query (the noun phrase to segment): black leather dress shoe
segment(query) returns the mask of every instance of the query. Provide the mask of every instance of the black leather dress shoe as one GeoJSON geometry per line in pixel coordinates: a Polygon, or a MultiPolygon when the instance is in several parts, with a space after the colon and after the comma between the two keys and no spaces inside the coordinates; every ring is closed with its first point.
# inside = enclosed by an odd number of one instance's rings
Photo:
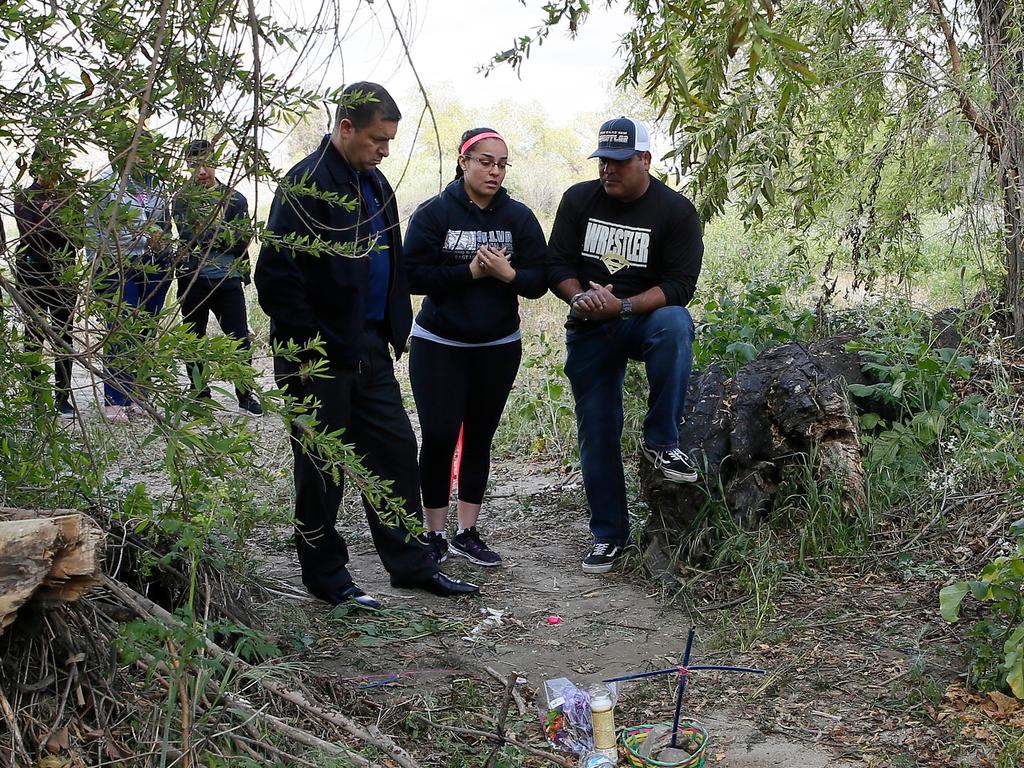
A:
{"type": "Polygon", "coordinates": [[[430,576],[417,580],[405,580],[392,578],[392,587],[420,589],[442,597],[448,597],[468,595],[474,595],[479,593],[479,586],[465,581],[450,577],[439,571],[430,576]]]}
{"type": "Polygon", "coordinates": [[[317,598],[333,605],[341,605],[351,602],[360,607],[371,609],[378,609],[383,606],[380,602],[355,585],[351,583],[348,587],[337,589],[319,590],[309,589],[310,593],[317,598]]]}

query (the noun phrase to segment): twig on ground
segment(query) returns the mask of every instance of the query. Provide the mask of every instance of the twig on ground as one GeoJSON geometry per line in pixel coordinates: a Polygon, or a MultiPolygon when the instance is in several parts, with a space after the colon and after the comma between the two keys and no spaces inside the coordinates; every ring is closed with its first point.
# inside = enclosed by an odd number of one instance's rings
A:
{"type": "MultiPolygon", "coordinates": [[[[268,678],[251,676],[260,687],[278,697],[295,705],[308,714],[338,727],[350,735],[384,752],[403,768],[420,768],[415,759],[388,736],[372,725],[364,727],[338,711],[312,702],[301,690],[292,690],[268,678]]],[[[165,609],[129,587],[110,578],[104,578],[104,585],[142,615],[156,618],[171,626],[182,627],[182,622],[165,609]]],[[[224,649],[206,637],[205,648],[217,658],[228,658],[235,667],[243,673],[253,668],[234,654],[224,649]]]]}
{"type": "MultiPolygon", "coordinates": [[[[233,712],[244,717],[241,727],[250,727],[253,721],[258,721],[272,730],[293,741],[318,750],[326,754],[343,757],[357,768],[385,768],[381,764],[373,762],[342,745],[324,740],[300,728],[288,724],[276,717],[249,704],[237,695],[221,690],[219,685],[211,679],[204,684],[213,695],[223,700],[233,712]]],[[[141,667],[155,673],[154,678],[170,690],[172,683],[168,678],[174,670],[168,668],[167,664],[156,660],[151,655],[145,654],[135,662],[141,667]]],[[[178,759],[184,759],[187,753],[178,753],[178,759]]],[[[185,684],[185,680],[177,680],[179,688],[185,684]]],[[[226,734],[228,738],[235,739],[238,734],[226,734]]],[[[261,747],[269,746],[259,741],[261,747]]]]}
{"type": "Polygon", "coordinates": [[[385,768],[380,764],[372,761],[340,745],[326,741],[302,729],[289,725],[276,717],[265,712],[259,712],[236,696],[226,692],[221,694],[232,709],[244,714],[257,717],[274,730],[294,741],[316,749],[326,754],[341,756],[358,768],[385,768]]]}
{"type": "MultiPolygon", "coordinates": [[[[507,734],[500,739],[501,743],[510,745],[531,755],[547,761],[563,768],[578,768],[576,763],[525,744],[511,736],[507,734]]],[[[472,736],[493,740],[497,738],[493,732],[461,727],[451,726],[435,722],[424,716],[415,714],[412,716],[429,727],[457,734],[472,736]]]]}
{"type": "MultiPolygon", "coordinates": [[[[527,714],[528,710],[526,703],[519,691],[513,687],[512,692],[512,696],[517,706],[520,716],[524,716],[527,714]]],[[[499,682],[504,682],[502,676],[495,670],[488,666],[484,670],[499,682]]],[[[517,680],[519,676],[517,672],[516,676],[517,680]]]]}
{"type": "Polygon", "coordinates": [[[2,688],[0,688],[0,708],[12,734],[13,748],[24,761],[25,766],[31,763],[31,759],[26,750],[24,742],[17,720],[15,713],[2,688]]]}
{"type": "Polygon", "coordinates": [[[493,768],[499,751],[503,745],[505,740],[505,725],[510,707],[512,702],[512,696],[518,675],[514,670],[509,675],[506,686],[504,698],[500,707],[497,719],[495,732],[497,740],[488,757],[485,763],[485,768],[493,768]]]}

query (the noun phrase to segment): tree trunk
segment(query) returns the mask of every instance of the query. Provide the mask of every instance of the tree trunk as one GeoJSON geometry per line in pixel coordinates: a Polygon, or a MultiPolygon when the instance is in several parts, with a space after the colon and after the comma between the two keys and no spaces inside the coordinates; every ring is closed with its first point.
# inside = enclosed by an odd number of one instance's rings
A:
{"type": "Polygon", "coordinates": [[[1002,196],[1007,272],[1007,304],[1012,318],[1017,347],[1024,347],[1024,118],[1021,92],[1024,87],[1024,44],[1020,41],[1024,30],[1024,7],[1019,0],[976,0],[983,49],[992,96],[992,112],[991,127],[997,138],[998,155],[992,158],[1002,196]]]}
{"type": "Polygon", "coordinates": [[[812,462],[810,470],[820,481],[829,478],[850,515],[864,499],[864,479],[856,412],[847,393],[846,382],[867,383],[858,356],[843,349],[853,334],[823,340],[809,346],[791,342],[765,352],[729,378],[716,366],[691,379],[683,421],[680,427],[680,445],[686,447],[703,471],[699,483],[683,486],[667,482],[645,462],[641,463],[641,484],[649,506],[656,514],[650,532],[664,532],[664,543],[680,560],[698,560],[707,554],[717,533],[714,523],[706,522],[710,504],[724,504],[739,528],[754,529],[771,509],[787,468],[800,462],[812,462]]]}

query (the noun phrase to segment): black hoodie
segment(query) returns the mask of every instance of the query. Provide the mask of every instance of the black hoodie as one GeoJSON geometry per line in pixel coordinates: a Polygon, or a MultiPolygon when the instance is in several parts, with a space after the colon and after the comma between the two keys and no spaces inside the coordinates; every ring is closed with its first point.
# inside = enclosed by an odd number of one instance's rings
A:
{"type": "Polygon", "coordinates": [[[443,338],[464,343],[483,343],[507,337],[519,328],[518,297],[538,298],[545,293],[545,239],[537,219],[527,206],[511,198],[504,187],[500,188],[487,208],[481,209],[468,197],[461,178],[449,184],[441,194],[422,204],[413,216],[407,230],[404,249],[411,293],[426,295],[416,321],[424,329],[443,338]],[[517,274],[509,284],[492,277],[472,278],[469,264],[482,244],[505,249],[517,274]]]}

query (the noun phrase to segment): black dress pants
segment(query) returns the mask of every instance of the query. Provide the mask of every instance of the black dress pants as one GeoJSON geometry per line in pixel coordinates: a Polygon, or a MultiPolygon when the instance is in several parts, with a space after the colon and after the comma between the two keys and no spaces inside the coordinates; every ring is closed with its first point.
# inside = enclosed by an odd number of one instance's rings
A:
{"type": "MultiPolygon", "coordinates": [[[[38,316],[38,321],[26,316],[26,350],[41,352],[48,335],[55,334],[71,349],[74,344],[71,320],[76,298],[75,288],[60,284],[59,276],[55,272],[34,270],[31,266],[18,263],[16,267],[16,283],[38,316]]],[[[71,403],[72,354],[53,345],[55,382],[54,399],[56,407],[71,403]]],[[[48,374],[44,367],[34,372],[35,379],[45,380],[48,374]]]]}
{"type": "MultiPolygon", "coordinates": [[[[184,323],[190,325],[193,332],[200,337],[206,336],[210,313],[212,312],[225,335],[239,342],[242,350],[249,350],[251,346],[242,281],[239,277],[212,279],[199,276],[185,276],[178,279],[178,297],[184,323]]],[[[190,361],[185,364],[191,381],[197,381],[202,375],[202,361],[190,361]]],[[[240,401],[247,393],[236,386],[236,394],[240,401]]]]}
{"type": "MultiPolygon", "coordinates": [[[[418,477],[416,439],[403,404],[387,343],[381,333],[370,328],[364,333],[360,353],[358,368],[331,368],[325,377],[300,378],[298,363],[275,357],[275,375],[279,387],[300,400],[311,395],[320,403],[315,412],[321,432],[344,430],[341,440],[353,445],[364,466],[379,478],[392,481],[391,495],[400,499],[406,514],[422,522],[418,477]]],[[[321,457],[302,448],[301,433],[293,424],[291,438],[294,461],[296,542],[304,585],[313,592],[346,587],[353,582],[347,568],[349,557],[346,542],[335,528],[343,491],[343,475],[335,480],[321,457]]],[[[363,503],[372,538],[383,565],[392,577],[407,582],[425,579],[438,571],[427,546],[403,528],[384,525],[371,501],[364,494],[363,503]]]]}

